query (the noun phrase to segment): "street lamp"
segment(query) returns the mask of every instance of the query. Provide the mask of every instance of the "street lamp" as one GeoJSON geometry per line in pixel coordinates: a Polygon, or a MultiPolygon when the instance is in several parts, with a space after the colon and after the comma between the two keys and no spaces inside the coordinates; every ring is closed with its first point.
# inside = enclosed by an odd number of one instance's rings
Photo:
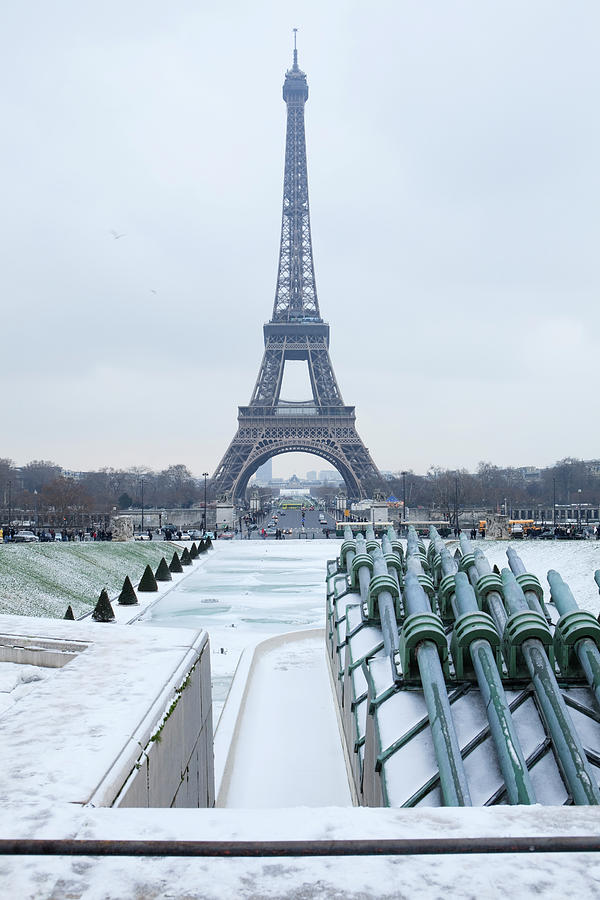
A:
{"type": "Polygon", "coordinates": [[[458,535],[460,531],[459,527],[458,506],[458,476],[455,475],[455,519],[456,535],[458,535]]]}
{"type": "Polygon", "coordinates": [[[409,474],[405,471],[402,471],[401,473],[403,480],[403,514],[402,516],[403,522],[406,522],[406,475],[409,474]]]}
{"type": "Polygon", "coordinates": [[[145,531],[144,530],[144,477],[140,477],[141,491],[141,532],[145,531]]]}
{"type": "Polygon", "coordinates": [[[556,526],[556,478],[553,478],[553,523],[554,529],[556,526]]]}
{"type": "Polygon", "coordinates": [[[206,535],[207,513],[207,479],[210,473],[207,472],[202,473],[204,480],[204,504],[203,527],[203,531],[206,535]]]}
{"type": "Polygon", "coordinates": [[[7,485],[8,483],[8,510],[9,514],[8,518],[8,522],[9,534],[10,532],[12,516],[12,481],[8,479],[7,485]]]}

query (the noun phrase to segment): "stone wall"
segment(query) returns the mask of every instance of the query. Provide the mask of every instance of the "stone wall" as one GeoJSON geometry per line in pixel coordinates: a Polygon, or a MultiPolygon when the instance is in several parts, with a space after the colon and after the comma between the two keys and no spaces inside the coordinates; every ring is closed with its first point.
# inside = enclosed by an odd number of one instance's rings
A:
{"type": "Polygon", "coordinates": [[[213,734],[209,645],[207,641],[198,660],[180,690],[176,691],[166,715],[141,753],[134,768],[113,805],[120,807],[204,808],[214,806],[213,734]]]}

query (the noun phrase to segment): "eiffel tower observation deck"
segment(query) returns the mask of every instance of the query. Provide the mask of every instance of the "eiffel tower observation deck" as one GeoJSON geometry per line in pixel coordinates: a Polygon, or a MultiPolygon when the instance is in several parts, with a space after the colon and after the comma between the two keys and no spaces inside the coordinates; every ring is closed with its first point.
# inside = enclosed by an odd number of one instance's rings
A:
{"type": "Polygon", "coordinates": [[[213,477],[213,485],[218,495],[242,500],[250,477],[271,457],[288,452],[307,452],[323,458],[337,469],[343,478],[350,500],[365,496],[366,479],[380,478],[378,470],[355,427],[355,408],[344,404],[329,355],[329,325],[321,318],[316,286],[310,226],[304,109],[308,94],[307,76],[299,67],[295,38],[293,65],[286,73],[282,96],[287,106],[287,124],[281,236],[277,280],[272,317],[263,327],[265,351],[249,405],[239,407],[237,431],[213,477]],[[280,397],[285,365],[288,360],[306,360],[313,398],[300,402],[284,401],[280,397]]]}

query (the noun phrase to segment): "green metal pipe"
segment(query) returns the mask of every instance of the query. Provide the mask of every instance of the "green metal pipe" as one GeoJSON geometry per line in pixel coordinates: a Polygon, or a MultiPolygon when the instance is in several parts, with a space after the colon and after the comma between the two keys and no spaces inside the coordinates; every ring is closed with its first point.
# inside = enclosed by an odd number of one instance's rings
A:
{"type": "MultiPolygon", "coordinates": [[[[489,612],[494,620],[496,627],[500,634],[503,634],[508,617],[502,596],[498,591],[491,591],[486,595],[486,600],[489,612]]],[[[476,573],[475,585],[479,579],[485,575],[492,574],[492,570],[488,560],[479,548],[475,548],[473,552],[475,563],[474,569],[476,573]]]]}
{"type": "MultiPolygon", "coordinates": [[[[371,577],[371,573],[369,567],[365,565],[359,567],[358,572],[359,587],[362,604],[368,602],[368,591],[371,577]]],[[[367,553],[365,539],[362,534],[356,536],[356,551],[357,555],[367,553]]]]}
{"type": "MultiPolygon", "coordinates": [[[[511,546],[506,550],[510,568],[515,576],[528,573],[523,562],[518,554],[511,546]]],[[[543,609],[534,591],[527,590],[523,593],[530,609],[546,617],[543,609]]]]}
{"type": "MultiPolygon", "coordinates": [[[[533,683],[540,709],[553,744],[563,775],[572,795],[574,803],[578,805],[600,805],[600,789],[586,756],[582,743],[572,721],[554,674],[552,667],[540,640],[531,638],[523,641],[521,648],[524,660],[533,683]]],[[[529,610],[522,590],[509,568],[504,568],[501,573],[506,603],[511,614],[529,610]]]]}
{"type": "MultiPolygon", "coordinates": [[[[446,806],[472,806],[471,802],[466,775],[450,707],[443,673],[437,649],[433,641],[425,640],[417,645],[416,656],[428,713],[435,753],[439,771],[443,799],[446,806]]],[[[414,574],[408,572],[405,582],[404,602],[409,615],[424,612],[431,612],[429,600],[414,574]]]]}
{"type": "Polygon", "coordinates": [[[456,562],[446,547],[444,547],[440,553],[442,568],[442,573],[444,577],[448,575],[456,574],[458,568],[456,562]]]}
{"type": "MultiPolygon", "coordinates": [[[[461,556],[473,555],[474,551],[468,538],[462,532],[459,537],[460,547],[461,556]]],[[[480,576],[480,575],[474,563],[468,568],[467,572],[470,582],[475,587],[480,576]]]]}
{"type": "MultiPolygon", "coordinates": [[[[535,792],[532,784],[496,663],[493,651],[488,641],[482,639],[473,641],[468,647],[482,698],[484,702],[492,736],[507,790],[510,803],[530,805],[536,802],[535,792]]],[[[455,599],[457,615],[463,615],[479,611],[474,591],[465,573],[460,572],[455,575],[455,599]]]]}
{"type": "MultiPolygon", "coordinates": [[[[351,570],[352,561],[356,553],[352,550],[348,550],[346,554],[346,571],[348,574],[351,570]]],[[[351,541],[355,539],[352,533],[352,529],[347,525],[344,529],[344,537],[345,541],[351,541]]]]}
{"type": "MultiPolygon", "coordinates": [[[[379,614],[384,644],[384,650],[390,661],[392,676],[394,682],[398,681],[401,677],[398,664],[399,660],[399,633],[395,610],[394,599],[389,591],[380,591],[377,598],[379,614]]],[[[373,552],[374,566],[373,577],[388,575],[388,569],[380,549],[373,552]]]]}
{"type": "MultiPolygon", "coordinates": [[[[390,539],[387,535],[383,535],[381,541],[382,552],[386,555],[394,553],[390,539]]],[[[392,565],[387,565],[386,569],[387,573],[392,576],[395,580],[399,590],[400,590],[400,582],[396,568],[392,565]]],[[[397,558],[400,559],[399,555],[395,554],[397,558]]]]}
{"type": "MultiPolygon", "coordinates": [[[[595,695],[597,701],[600,706],[600,652],[594,641],[590,638],[583,638],[575,643],[574,649],[585,675],[587,681],[595,695]]],[[[561,616],[571,612],[579,611],[579,607],[570,589],[557,571],[550,570],[547,575],[550,586],[551,596],[561,616]]]]}
{"type": "Polygon", "coordinates": [[[547,576],[550,587],[552,600],[556,606],[558,611],[561,616],[571,612],[578,611],[579,607],[570,589],[556,570],[549,570],[547,576]]]}

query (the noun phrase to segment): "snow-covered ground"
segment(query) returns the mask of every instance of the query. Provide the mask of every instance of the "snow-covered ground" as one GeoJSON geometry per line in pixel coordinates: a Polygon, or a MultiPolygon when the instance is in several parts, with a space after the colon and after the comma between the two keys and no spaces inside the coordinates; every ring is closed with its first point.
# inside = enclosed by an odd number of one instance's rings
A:
{"type": "Polygon", "coordinates": [[[27,544],[0,544],[0,613],[62,618],[70,603],[77,617],[93,609],[102,588],[106,588],[111,597],[119,593],[127,574],[136,585],[148,563],[155,569],[164,554],[169,563],[174,550],[182,547],[168,542],[149,541],[145,542],[82,542],[27,544]]]}
{"type": "MultiPolygon", "coordinates": [[[[156,859],[0,858],[0,885],[6,897],[103,900],[119,897],[228,900],[232,898],[325,898],[359,900],[370,898],[437,897],[517,898],[533,896],[556,897],[575,891],[580,898],[600,895],[600,865],[592,853],[483,856],[283,859],[156,859]]],[[[397,810],[342,808],[175,810],[122,810],[82,808],[66,803],[50,807],[0,811],[0,835],[116,839],[279,839],[392,838],[428,836],[478,837],[489,835],[600,834],[600,810],[586,807],[397,810]]],[[[150,609],[152,625],[206,627],[211,636],[217,706],[221,704],[243,648],[271,636],[324,624],[325,562],[336,555],[340,541],[288,542],[255,542],[222,544],[150,609]]],[[[582,607],[597,610],[600,604],[592,573],[600,566],[600,545],[592,542],[515,543],[526,565],[547,587],[546,570],[555,567],[570,585],[582,607]]],[[[263,719],[264,710],[248,711],[272,740],[273,750],[285,763],[285,753],[296,740],[285,718],[263,719]]],[[[259,693],[268,694],[272,672],[277,671],[283,657],[267,653],[267,668],[258,677],[259,693]]],[[[484,547],[491,564],[506,565],[506,543],[486,541],[484,547]]],[[[310,677],[297,700],[310,706],[316,688],[310,677]]],[[[302,686],[299,666],[290,677],[293,691],[302,686]]],[[[310,654],[293,653],[295,662],[310,662],[310,654]]],[[[72,759],[74,781],[81,761],[72,759]]]]}
{"type": "MultiPolygon", "coordinates": [[[[500,569],[508,566],[506,552],[509,545],[517,551],[524,563],[527,571],[537,575],[545,591],[545,599],[550,600],[547,573],[551,568],[557,570],[568,584],[581,608],[596,613],[600,610],[600,598],[598,588],[594,580],[594,571],[600,568],[600,541],[589,540],[585,541],[486,541],[473,541],[473,546],[479,547],[485,554],[491,565],[497,564],[500,569]]],[[[449,549],[453,552],[458,542],[448,542],[449,549]]]]}

